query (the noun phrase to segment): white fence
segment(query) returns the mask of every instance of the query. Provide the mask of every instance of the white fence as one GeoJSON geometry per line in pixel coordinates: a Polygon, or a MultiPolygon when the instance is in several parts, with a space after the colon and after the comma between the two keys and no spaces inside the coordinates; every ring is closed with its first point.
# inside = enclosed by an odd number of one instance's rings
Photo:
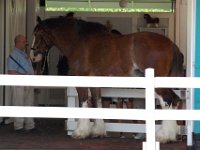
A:
{"type": "MultiPolygon", "coordinates": [[[[200,88],[200,78],[188,77],[154,77],[154,69],[146,69],[146,77],[94,77],[56,76],[44,76],[4,75],[0,75],[0,85],[15,86],[13,85],[26,86],[43,86],[66,87],[104,87],[137,88],[145,88],[146,106],[146,110],[130,109],[126,109],[86,108],[80,108],[46,107],[30,107],[8,106],[0,106],[0,117],[33,117],[56,118],[89,118],[106,119],[141,120],[146,120],[146,135],[147,133],[146,141],[143,145],[143,150],[159,150],[159,143],[156,144],[155,139],[155,120],[200,120],[200,110],[155,110],[155,98],[154,89],[159,87],[170,88],[170,87],[177,88],[200,88]],[[118,114],[117,116],[113,114],[118,114]]],[[[188,132],[190,135],[192,131],[188,132]]]]}

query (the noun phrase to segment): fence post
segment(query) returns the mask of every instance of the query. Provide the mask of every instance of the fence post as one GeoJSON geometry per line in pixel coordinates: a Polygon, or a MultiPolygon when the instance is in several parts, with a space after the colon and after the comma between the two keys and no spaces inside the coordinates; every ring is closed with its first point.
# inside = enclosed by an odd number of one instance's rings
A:
{"type": "Polygon", "coordinates": [[[146,141],[147,142],[143,143],[143,150],[156,150],[156,148],[157,147],[157,150],[159,149],[159,146],[157,146],[156,147],[155,131],[155,117],[154,113],[155,107],[155,92],[154,73],[154,69],[152,69],[150,68],[145,70],[146,83],[145,98],[145,106],[147,118],[146,116],[146,141]]]}

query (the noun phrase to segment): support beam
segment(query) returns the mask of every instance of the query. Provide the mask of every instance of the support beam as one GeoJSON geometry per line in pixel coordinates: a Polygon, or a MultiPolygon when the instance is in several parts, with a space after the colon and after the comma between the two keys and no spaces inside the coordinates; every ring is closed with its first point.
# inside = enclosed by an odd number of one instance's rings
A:
{"type": "MultiPolygon", "coordinates": [[[[196,77],[200,77],[200,49],[199,51],[200,47],[200,41],[199,43],[200,35],[200,26],[199,28],[200,24],[200,1],[198,0],[196,0],[196,35],[195,52],[195,75],[196,77]]],[[[200,149],[200,121],[194,121],[194,127],[193,144],[193,149],[196,150],[200,149]]],[[[195,110],[200,109],[200,88],[196,88],[198,89],[195,89],[194,98],[194,108],[195,110]]]]}

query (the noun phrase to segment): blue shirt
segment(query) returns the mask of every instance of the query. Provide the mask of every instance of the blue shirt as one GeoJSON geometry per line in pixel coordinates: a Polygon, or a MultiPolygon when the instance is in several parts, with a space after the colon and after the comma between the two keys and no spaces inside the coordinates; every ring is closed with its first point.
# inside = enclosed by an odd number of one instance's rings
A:
{"type": "Polygon", "coordinates": [[[32,64],[29,58],[25,52],[17,48],[14,48],[11,54],[10,54],[22,67],[23,65],[23,68],[19,66],[16,62],[9,57],[8,56],[7,63],[7,70],[14,70],[21,74],[34,74],[34,70],[33,69],[32,64]]]}

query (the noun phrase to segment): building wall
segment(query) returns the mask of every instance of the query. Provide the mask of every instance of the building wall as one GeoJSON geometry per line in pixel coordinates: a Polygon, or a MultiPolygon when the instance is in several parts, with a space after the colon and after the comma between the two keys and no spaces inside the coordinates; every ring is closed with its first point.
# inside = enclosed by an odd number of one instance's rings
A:
{"type": "Polygon", "coordinates": [[[185,56],[184,59],[184,64],[186,67],[187,61],[187,17],[188,11],[187,13],[188,5],[188,1],[186,0],[176,0],[176,10],[175,23],[174,21],[175,25],[175,40],[174,40],[177,45],[180,49],[184,55],[185,56]]]}

